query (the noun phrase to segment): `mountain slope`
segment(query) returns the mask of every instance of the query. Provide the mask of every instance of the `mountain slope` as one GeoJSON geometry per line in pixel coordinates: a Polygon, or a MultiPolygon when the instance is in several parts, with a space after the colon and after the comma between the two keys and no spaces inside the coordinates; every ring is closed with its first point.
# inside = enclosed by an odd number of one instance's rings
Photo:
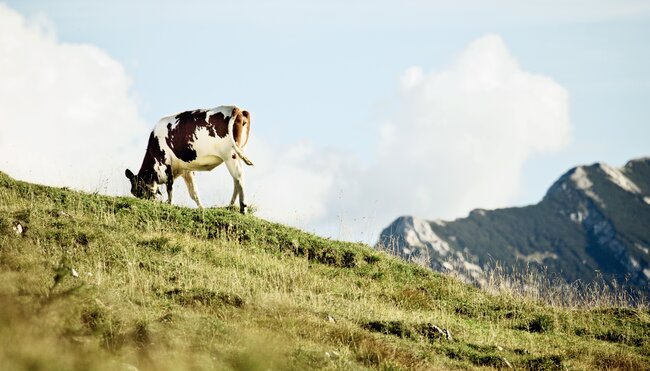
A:
{"type": "Polygon", "coordinates": [[[226,209],[198,210],[124,197],[110,197],[18,182],[0,173],[0,363],[3,369],[99,370],[268,369],[490,369],[494,368],[545,369],[642,368],[650,362],[650,312],[639,308],[557,308],[507,295],[490,295],[456,280],[386,255],[363,245],[333,241],[226,209]]]}
{"type": "Polygon", "coordinates": [[[650,275],[650,157],[629,161],[621,170],[602,164],[574,167],[557,180],[538,204],[524,207],[493,210],[473,210],[468,217],[449,222],[423,220],[412,217],[400,217],[382,232],[378,246],[406,259],[419,261],[439,271],[459,271],[469,280],[480,283],[484,279],[484,266],[498,262],[506,266],[522,267],[528,264],[543,266],[569,280],[593,281],[600,273],[607,278],[613,277],[647,293],[650,275]]]}

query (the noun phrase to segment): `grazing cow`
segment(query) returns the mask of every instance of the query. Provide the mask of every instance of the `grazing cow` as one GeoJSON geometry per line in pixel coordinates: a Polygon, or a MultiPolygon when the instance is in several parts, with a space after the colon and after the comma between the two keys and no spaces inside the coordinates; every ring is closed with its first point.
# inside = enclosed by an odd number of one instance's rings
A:
{"type": "Polygon", "coordinates": [[[249,165],[253,164],[243,153],[243,148],[248,141],[250,128],[250,113],[235,106],[220,106],[215,108],[187,111],[160,119],[151,132],[146,152],[140,169],[137,175],[127,168],[125,174],[131,183],[131,193],[138,198],[153,199],[156,194],[160,194],[159,186],[165,183],[168,196],[167,202],[171,204],[174,179],[182,175],[191,197],[199,208],[203,208],[194,181],[194,171],[209,171],[224,162],[234,180],[234,189],[230,205],[233,205],[239,196],[240,213],[245,213],[246,207],[244,188],[244,178],[242,161],[249,165]]]}

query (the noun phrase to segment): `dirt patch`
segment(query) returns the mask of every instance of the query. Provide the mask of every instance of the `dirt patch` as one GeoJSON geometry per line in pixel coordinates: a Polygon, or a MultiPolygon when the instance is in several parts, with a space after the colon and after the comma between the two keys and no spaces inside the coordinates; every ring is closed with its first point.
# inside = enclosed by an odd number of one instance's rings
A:
{"type": "Polygon", "coordinates": [[[362,327],[373,332],[377,332],[404,338],[413,338],[417,336],[421,336],[432,342],[442,340],[452,340],[450,332],[431,323],[422,323],[408,324],[401,321],[369,321],[362,325],[362,327]]]}

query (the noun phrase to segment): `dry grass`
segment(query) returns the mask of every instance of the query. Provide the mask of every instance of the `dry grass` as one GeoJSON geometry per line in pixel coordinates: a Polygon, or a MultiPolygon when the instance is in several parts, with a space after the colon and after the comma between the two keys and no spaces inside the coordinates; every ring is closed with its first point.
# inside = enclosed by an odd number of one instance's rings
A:
{"type": "MultiPolygon", "coordinates": [[[[646,296],[643,292],[632,290],[629,286],[614,279],[608,281],[600,274],[594,281],[588,282],[579,281],[568,282],[557,274],[548,272],[545,268],[533,267],[527,267],[522,270],[516,268],[506,269],[499,262],[484,267],[484,281],[480,284],[480,288],[492,294],[504,295],[517,300],[527,300],[545,304],[553,307],[589,309],[603,307],[629,307],[644,310],[648,310],[648,304],[646,296]]],[[[462,273],[458,276],[463,276],[468,273],[462,273]]]]}

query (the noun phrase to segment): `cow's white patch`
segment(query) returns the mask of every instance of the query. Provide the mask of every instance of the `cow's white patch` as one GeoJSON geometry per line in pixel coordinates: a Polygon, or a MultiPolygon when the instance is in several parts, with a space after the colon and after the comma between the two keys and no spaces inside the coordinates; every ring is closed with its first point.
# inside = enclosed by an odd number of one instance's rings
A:
{"type": "Polygon", "coordinates": [[[158,178],[159,182],[163,183],[167,181],[167,176],[165,170],[166,166],[162,163],[161,163],[157,161],[156,162],[153,167],[156,174],[158,178]]]}
{"type": "Polygon", "coordinates": [[[234,105],[224,105],[226,106],[221,106],[213,108],[206,110],[206,121],[209,121],[209,118],[214,115],[220,113],[225,117],[229,117],[233,115],[232,114],[233,110],[238,107],[234,105]]]}
{"type": "Polygon", "coordinates": [[[159,134],[167,138],[170,130],[174,130],[177,126],[179,124],[179,120],[174,116],[168,116],[170,117],[165,117],[160,120],[159,123],[160,129],[159,134]]]}
{"type": "Polygon", "coordinates": [[[154,136],[158,138],[159,144],[163,150],[170,147],[167,146],[167,140],[169,135],[169,131],[174,129],[177,126],[178,122],[174,116],[162,117],[155,126],[153,130],[154,136]]]}
{"type": "Polygon", "coordinates": [[[210,170],[219,165],[232,155],[233,151],[230,145],[230,141],[227,137],[221,138],[217,135],[213,137],[206,128],[200,128],[195,131],[195,139],[189,143],[195,151],[197,156],[196,159],[186,164],[186,168],[190,170],[210,170]]]}
{"type": "Polygon", "coordinates": [[[643,269],[643,272],[646,277],[646,278],[650,279],[650,269],[646,268],[647,269],[643,269]]]}

